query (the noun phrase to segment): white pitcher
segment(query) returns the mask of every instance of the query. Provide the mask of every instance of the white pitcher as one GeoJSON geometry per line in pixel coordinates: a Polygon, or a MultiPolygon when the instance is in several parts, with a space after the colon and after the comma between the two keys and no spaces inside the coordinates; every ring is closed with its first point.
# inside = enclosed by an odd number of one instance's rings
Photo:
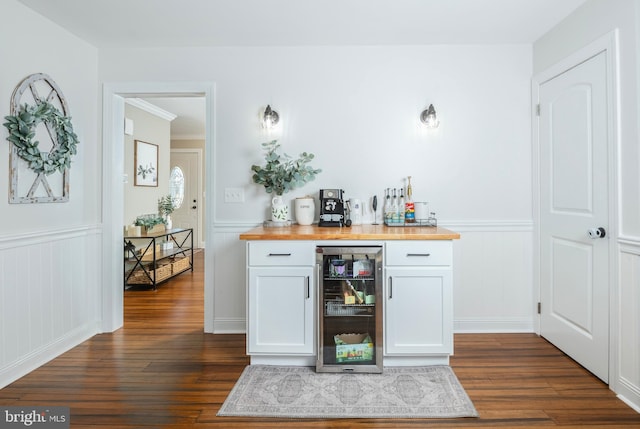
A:
{"type": "Polygon", "coordinates": [[[275,196],[272,200],[272,205],[271,209],[272,221],[275,222],[284,222],[288,220],[289,215],[288,210],[288,206],[283,201],[282,196],[275,196]]]}

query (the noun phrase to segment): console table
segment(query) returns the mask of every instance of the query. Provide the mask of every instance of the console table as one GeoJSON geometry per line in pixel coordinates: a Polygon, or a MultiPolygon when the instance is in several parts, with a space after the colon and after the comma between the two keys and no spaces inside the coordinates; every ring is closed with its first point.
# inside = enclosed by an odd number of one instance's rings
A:
{"type": "Polygon", "coordinates": [[[158,284],[188,270],[193,271],[193,228],[174,228],[158,232],[150,233],[144,233],[138,236],[124,236],[124,287],[136,285],[149,285],[155,290],[158,284]]]}

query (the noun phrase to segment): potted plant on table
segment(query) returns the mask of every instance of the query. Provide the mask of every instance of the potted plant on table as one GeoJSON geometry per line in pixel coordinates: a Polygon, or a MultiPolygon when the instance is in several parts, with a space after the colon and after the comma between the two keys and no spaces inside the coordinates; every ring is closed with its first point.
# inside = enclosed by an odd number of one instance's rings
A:
{"type": "Polygon", "coordinates": [[[316,175],[322,171],[321,169],[315,169],[308,165],[314,158],[313,153],[302,152],[297,159],[292,159],[289,155],[277,153],[280,146],[276,139],[262,144],[262,148],[266,151],[265,158],[266,163],[264,166],[256,165],[252,165],[253,177],[253,182],[264,186],[267,193],[277,195],[272,200],[272,204],[271,213],[273,222],[283,222],[288,220],[288,205],[283,202],[282,195],[297,187],[299,187],[310,181],[314,180],[316,175]]]}
{"type": "Polygon", "coordinates": [[[165,196],[158,199],[158,212],[164,221],[166,229],[172,229],[172,220],[170,216],[176,208],[172,198],[169,194],[165,196]]]}

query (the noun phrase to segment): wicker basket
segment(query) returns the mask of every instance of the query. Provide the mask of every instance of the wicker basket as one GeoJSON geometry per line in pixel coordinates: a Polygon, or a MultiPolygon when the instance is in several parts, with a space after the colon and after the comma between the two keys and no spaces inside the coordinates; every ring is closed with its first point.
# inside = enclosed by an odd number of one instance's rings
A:
{"type": "Polygon", "coordinates": [[[171,265],[172,265],[172,272],[175,274],[186,270],[191,267],[190,266],[190,259],[189,257],[185,257],[180,259],[176,259],[171,265]]]}
{"type": "MultiPolygon", "coordinates": [[[[149,285],[153,284],[153,282],[142,269],[136,269],[129,278],[127,282],[129,284],[142,284],[149,285]]],[[[152,278],[155,272],[155,279],[156,283],[164,280],[171,276],[172,272],[172,264],[167,264],[159,267],[157,269],[149,271],[152,278]]]]}

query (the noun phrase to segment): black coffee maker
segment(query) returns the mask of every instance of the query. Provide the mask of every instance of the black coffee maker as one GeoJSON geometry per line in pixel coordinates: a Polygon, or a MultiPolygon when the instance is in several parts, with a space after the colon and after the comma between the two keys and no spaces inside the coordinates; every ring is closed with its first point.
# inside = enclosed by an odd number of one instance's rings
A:
{"type": "Polygon", "coordinates": [[[322,227],[325,226],[335,226],[339,227],[344,226],[346,221],[345,212],[345,204],[343,198],[343,190],[339,189],[321,189],[319,194],[320,198],[320,216],[318,226],[322,227]]]}

